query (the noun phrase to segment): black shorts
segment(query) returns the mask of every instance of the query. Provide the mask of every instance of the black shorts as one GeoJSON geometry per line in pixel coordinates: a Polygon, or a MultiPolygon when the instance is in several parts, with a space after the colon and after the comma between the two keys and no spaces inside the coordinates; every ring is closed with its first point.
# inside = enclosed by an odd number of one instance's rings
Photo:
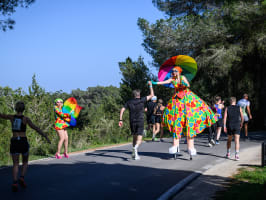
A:
{"type": "Polygon", "coordinates": [[[131,134],[134,135],[143,135],[144,129],[144,123],[142,122],[131,122],[130,124],[131,134]]]}
{"type": "Polygon", "coordinates": [[[152,116],[154,115],[147,115],[147,124],[153,124],[153,119],[152,116]]]}
{"type": "Polygon", "coordinates": [[[27,140],[27,137],[13,137],[11,138],[10,149],[10,154],[15,155],[23,154],[24,155],[28,155],[29,151],[29,144],[27,140]]]}
{"type": "Polygon", "coordinates": [[[161,123],[161,116],[155,116],[154,119],[154,123],[161,123]]]}
{"type": "Polygon", "coordinates": [[[218,119],[217,123],[216,121],[217,127],[223,127],[223,118],[219,118],[221,119],[218,119]]]}
{"type": "Polygon", "coordinates": [[[236,135],[234,134],[240,135],[240,125],[238,126],[227,127],[227,134],[230,135],[236,135]]]}

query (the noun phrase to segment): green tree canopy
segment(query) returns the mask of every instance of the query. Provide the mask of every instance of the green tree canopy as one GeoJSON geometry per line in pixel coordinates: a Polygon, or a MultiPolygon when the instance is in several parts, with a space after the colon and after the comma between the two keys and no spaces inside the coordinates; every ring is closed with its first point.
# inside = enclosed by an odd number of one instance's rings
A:
{"type": "Polygon", "coordinates": [[[150,24],[146,19],[139,18],[138,23],[144,37],[143,45],[146,51],[153,57],[154,65],[157,69],[165,60],[172,56],[180,54],[186,54],[195,58],[198,64],[198,71],[197,75],[193,81],[192,88],[201,96],[206,99],[216,95],[220,95],[227,98],[234,96],[241,98],[243,93],[249,93],[253,106],[254,112],[258,111],[256,119],[261,125],[262,120],[266,118],[263,113],[266,112],[264,103],[260,103],[265,97],[266,85],[262,78],[266,75],[265,66],[266,56],[265,52],[266,46],[266,1],[243,1],[238,0],[232,1],[207,1],[193,0],[189,1],[175,0],[169,0],[159,1],[154,0],[153,3],[170,17],[158,20],[154,24],[150,24]]]}
{"type": "Polygon", "coordinates": [[[34,0],[0,0],[0,12],[1,16],[0,21],[0,29],[3,29],[1,30],[5,31],[8,29],[13,29],[15,23],[16,22],[12,19],[8,17],[10,16],[15,12],[17,7],[24,7],[26,8],[34,2],[36,1],[34,0]]]}

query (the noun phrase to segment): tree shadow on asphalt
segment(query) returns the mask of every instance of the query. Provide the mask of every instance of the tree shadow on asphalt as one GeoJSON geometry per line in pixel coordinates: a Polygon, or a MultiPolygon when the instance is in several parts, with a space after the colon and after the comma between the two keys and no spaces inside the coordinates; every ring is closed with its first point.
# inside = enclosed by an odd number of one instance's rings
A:
{"type": "MultiPolygon", "coordinates": [[[[57,160],[53,159],[48,161],[39,161],[39,164],[31,164],[25,179],[28,185],[28,189],[21,189],[16,193],[11,192],[12,177],[11,172],[11,167],[0,170],[0,174],[1,180],[0,185],[1,199],[17,200],[18,199],[23,200],[36,199],[40,200],[55,199],[73,200],[74,199],[124,199],[131,200],[135,199],[142,200],[157,199],[171,188],[182,181],[192,173],[192,171],[167,169],[139,166],[120,164],[110,164],[95,162],[88,162],[71,160],[71,157],[67,160],[57,160]]],[[[201,175],[196,182],[187,183],[183,185],[187,190],[178,190],[179,194],[173,193],[171,194],[181,199],[183,197],[189,197],[185,199],[209,199],[217,195],[215,191],[220,190],[230,183],[231,179],[219,176],[201,175]]],[[[250,183],[244,183],[253,188],[258,186],[250,183]]],[[[238,199],[236,195],[233,199],[238,199]]]]}
{"type": "MultiPolygon", "coordinates": [[[[116,150],[110,149],[108,150],[98,150],[94,152],[90,152],[85,154],[85,155],[90,156],[99,156],[103,157],[118,158],[123,160],[124,161],[128,161],[133,159],[131,157],[132,151],[124,150],[116,150]],[[126,157],[124,156],[118,156],[113,154],[118,154],[121,153],[127,155],[126,157]]],[[[151,152],[144,152],[140,151],[139,154],[141,156],[153,157],[158,158],[163,160],[167,160],[172,159],[172,155],[168,154],[170,153],[151,152]]]]}
{"type": "Polygon", "coordinates": [[[48,161],[39,161],[43,164],[31,164],[27,174],[25,177],[28,187],[25,189],[19,188],[18,193],[12,193],[11,188],[12,180],[11,167],[0,170],[0,174],[1,180],[0,185],[1,199],[7,199],[11,200],[16,199],[24,200],[35,199],[41,200],[54,199],[62,199],[66,200],[81,199],[125,199],[129,200],[137,199],[141,200],[156,199],[174,185],[192,173],[192,171],[167,169],[139,166],[120,164],[111,164],[96,162],[85,162],[74,160],[71,161],[71,156],[68,160],[64,159],[58,160],[53,159],[48,161]]]}

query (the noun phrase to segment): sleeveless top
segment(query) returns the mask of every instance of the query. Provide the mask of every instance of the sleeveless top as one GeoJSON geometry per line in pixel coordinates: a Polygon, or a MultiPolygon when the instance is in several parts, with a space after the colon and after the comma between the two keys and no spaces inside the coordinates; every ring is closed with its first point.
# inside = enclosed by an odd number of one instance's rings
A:
{"type": "Polygon", "coordinates": [[[23,115],[19,116],[18,115],[14,115],[13,121],[12,124],[12,131],[15,132],[25,132],[26,130],[26,124],[23,123],[23,119],[24,117],[23,115]]]}
{"type": "Polygon", "coordinates": [[[219,108],[218,104],[215,104],[215,107],[217,111],[217,114],[219,114],[219,117],[217,118],[221,119],[222,117],[222,109],[219,108]]]}
{"type": "Polygon", "coordinates": [[[240,119],[239,121],[240,115],[240,107],[236,105],[229,105],[231,106],[227,107],[227,126],[230,127],[240,127],[240,119]]]}
{"type": "Polygon", "coordinates": [[[162,115],[163,114],[163,110],[160,110],[161,106],[158,106],[158,107],[155,113],[157,115],[162,115]]]}

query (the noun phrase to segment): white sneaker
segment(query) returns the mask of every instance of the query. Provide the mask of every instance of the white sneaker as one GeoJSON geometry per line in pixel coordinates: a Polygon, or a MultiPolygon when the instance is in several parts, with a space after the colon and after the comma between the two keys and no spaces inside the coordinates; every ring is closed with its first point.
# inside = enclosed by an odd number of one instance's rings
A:
{"type": "Polygon", "coordinates": [[[176,154],[177,152],[178,147],[176,146],[171,146],[169,149],[169,154],[176,154]]]}
{"type": "Polygon", "coordinates": [[[132,159],[135,160],[140,160],[140,158],[136,149],[134,148],[133,147],[132,155],[132,159]]]}
{"type": "Polygon", "coordinates": [[[215,143],[215,142],[212,138],[210,142],[214,147],[215,143]]]}
{"type": "Polygon", "coordinates": [[[137,153],[134,159],[135,160],[140,160],[140,157],[137,153]]]}
{"type": "Polygon", "coordinates": [[[208,143],[209,148],[210,147],[212,147],[214,146],[210,143],[208,143]]]}

